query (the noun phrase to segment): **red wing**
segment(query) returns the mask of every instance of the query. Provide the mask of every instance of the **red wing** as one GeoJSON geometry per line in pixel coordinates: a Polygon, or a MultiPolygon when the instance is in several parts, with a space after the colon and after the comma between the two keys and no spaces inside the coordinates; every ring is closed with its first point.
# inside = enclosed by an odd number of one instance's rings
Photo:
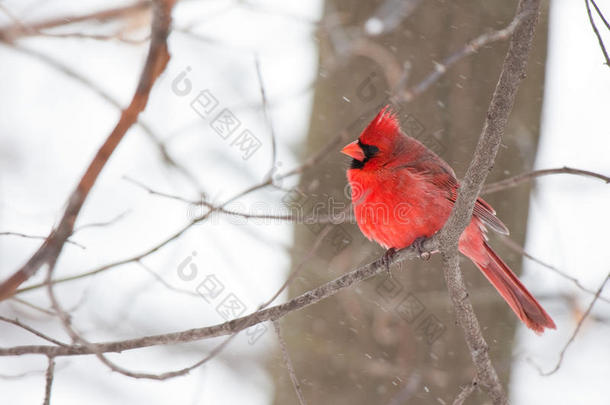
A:
{"type": "MultiPolygon", "coordinates": [[[[430,161],[426,160],[417,162],[417,166],[408,165],[409,170],[413,170],[422,171],[429,175],[429,180],[438,186],[442,189],[450,190],[450,194],[446,197],[455,204],[457,197],[457,190],[459,186],[452,169],[443,161],[439,159],[442,164],[434,160],[430,161]]],[[[474,207],[473,214],[493,230],[501,234],[508,235],[510,231],[500,219],[495,216],[496,212],[488,203],[481,198],[478,198],[474,207]]]]}
{"type": "MultiPolygon", "coordinates": [[[[509,235],[509,230],[501,220],[495,215],[496,213],[492,206],[479,197],[476,201],[472,214],[478,218],[496,232],[505,235],[509,235]]],[[[444,176],[444,179],[440,180],[451,190],[451,195],[447,197],[451,201],[455,203],[457,196],[457,190],[459,186],[454,176],[444,176]]]]}

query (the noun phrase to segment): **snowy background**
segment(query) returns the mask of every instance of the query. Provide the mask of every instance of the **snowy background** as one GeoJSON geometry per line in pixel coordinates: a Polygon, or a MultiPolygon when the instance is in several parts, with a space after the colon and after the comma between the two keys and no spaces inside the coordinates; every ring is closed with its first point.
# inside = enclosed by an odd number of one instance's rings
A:
{"type": "MultiPolygon", "coordinates": [[[[270,170],[271,142],[262,112],[255,62],[258,57],[270,105],[270,113],[278,139],[278,171],[297,166],[298,148],[307,133],[318,60],[314,23],[322,14],[322,1],[288,2],[278,0],[255,3],[215,0],[179,2],[174,14],[176,31],[169,38],[170,64],[153,89],[149,104],[140,121],[169,143],[169,151],[193,174],[204,193],[217,203],[264,179],[270,170]],[[188,105],[199,91],[208,90],[262,141],[262,148],[247,160],[188,105]],[[185,71],[193,90],[186,96],[176,95],[171,83],[185,71]]],[[[31,51],[56,60],[92,82],[123,107],[129,102],[146,53],[147,45],[77,38],[29,37],[17,42],[31,54],[0,44],[0,230],[45,236],[58,220],[69,193],[118,118],[119,110],[89,87],[32,56],[31,51]]],[[[59,285],[56,289],[64,307],[73,308],[73,323],[91,340],[96,341],[175,331],[223,321],[213,306],[194,293],[201,280],[213,274],[251,310],[274,294],[283,282],[290,260],[288,252],[293,235],[290,223],[250,223],[246,232],[236,219],[216,217],[187,231],[184,237],[137,263],[117,267],[98,276],[59,285]],[[177,269],[182,262],[194,264],[198,278],[184,282],[177,269]],[[178,295],[158,282],[158,278],[183,292],[178,295]]],[[[87,249],[67,244],[58,263],[56,276],[70,276],[143,252],[186,225],[194,216],[192,205],[152,195],[125,178],[134,179],[157,190],[197,200],[191,180],[175,170],[159,164],[159,151],[140,126],[133,127],[109,162],[84,207],[77,225],[107,221],[124,214],[121,220],[105,228],[86,228],[73,237],[87,249]]],[[[608,174],[610,142],[610,78],[581,2],[554,0],[551,6],[549,44],[541,139],[536,168],[570,166],[608,174]]],[[[270,329],[252,345],[241,334],[222,355],[187,376],[163,382],[130,379],[109,371],[93,357],[58,358],[52,402],[66,404],[148,403],[271,404],[274,384],[264,361],[277,342],[270,329]]],[[[526,250],[576,278],[591,289],[596,289],[610,269],[599,264],[610,262],[607,232],[610,227],[610,190],[602,181],[562,175],[539,179],[532,197],[526,250]]],[[[593,314],[607,322],[585,323],[557,374],[542,378],[533,364],[550,371],[579,317],[561,303],[547,308],[557,322],[558,331],[538,338],[520,325],[510,385],[512,403],[607,404],[610,369],[610,303],[598,302],[593,314]]],[[[3,403],[38,404],[43,396],[46,359],[40,356],[0,357],[0,390],[3,403]]],[[[220,343],[221,339],[174,347],[151,348],[108,356],[125,367],[157,372],[188,366],[220,343]]],[[[0,1],[0,5],[30,22],[64,14],[81,14],[122,2],[66,1],[0,1]]],[[[572,293],[585,309],[592,297],[535,263],[526,260],[525,285],[537,285],[536,291],[572,293]]],[[[0,278],[12,273],[38,246],[40,241],[0,235],[0,278]]],[[[0,302],[0,314],[29,322],[53,336],[65,336],[60,324],[39,311],[14,301],[0,302]]],[[[0,347],[39,342],[20,329],[0,324],[0,347]]],[[[249,195],[236,208],[256,207],[259,203],[282,200],[281,189],[249,195]]],[[[146,14],[134,20],[130,38],[146,38],[148,25],[146,14]]],[[[39,307],[49,306],[45,292],[24,293],[20,297],[39,307]]],[[[64,28],[65,32],[81,30],[98,34],[114,27],[93,28],[86,24],[64,28]]],[[[13,22],[0,11],[0,25],[13,22]]],[[[263,208],[281,214],[281,204],[263,208]]],[[[41,273],[27,285],[43,281],[41,273]]],[[[610,8],[599,1],[609,16],[610,8]]]]}

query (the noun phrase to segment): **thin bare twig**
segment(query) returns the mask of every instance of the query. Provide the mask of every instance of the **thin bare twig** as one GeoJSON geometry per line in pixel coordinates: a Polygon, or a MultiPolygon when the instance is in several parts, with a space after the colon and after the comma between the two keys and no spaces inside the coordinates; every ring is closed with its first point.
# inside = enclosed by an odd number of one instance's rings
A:
{"type": "Polygon", "coordinates": [[[275,320],[273,324],[278,340],[282,354],[284,364],[288,372],[300,405],[307,405],[303,395],[300,383],[298,379],[292,362],[288,351],[286,343],[282,336],[279,321],[275,320]]]}
{"type": "Polygon", "coordinates": [[[481,194],[489,194],[517,186],[532,179],[543,176],[557,174],[569,174],[597,178],[608,184],[610,183],[610,177],[595,172],[568,167],[566,166],[561,168],[557,168],[537,170],[518,175],[493,183],[491,183],[483,187],[481,194]]]}
{"type": "Polygon", "coordinates": [[[594,0],[590,0],[599,16],[602,20],[607,29],[610,30],[610,24],[606,19],[597,5],[594,0]]]}
{"type": "Polygon", "coordinates": [[[204,364],[218,355],[237,335],[236,333],[230,336],[217,346],[207,355],[203,358],[192,365],[184,368],[159,374],[136,373],[114,366],[113,370],[118,371],[122,374],[130,377],[140,379],[165,380],[185,375],[204,364]]]}
{"type": "Polygon", "coordinates": [[[201,296],[197,293],[189,290],[178,288],[170,284],[166,281],[158,274],[149,267],[142,262],[143,261],[138,260],[137,263],[153,277],[157,281],[169,290],[182,294],[187,295],[194,297],[199,297],[201,296]]]}
{"type": "MultiPolygon", "coordinates": [[[[525,249],[511,239],[507,237],[501,237],[500,240],[505,243],[505,245],[514,251],[533,261],[554,272],[560,276],[570,281],[575,284],[577,288],[592,295],[596,295],[596,291],[586,287],[576,278],[569,275],[556,267],[549,264],[533,256],[524,250],[525,249]]],[[[608,303],[610,303],[610,299],[609,299],[600,295],[599,299],[608,303]]]]}
{"type": "MultiPolygon", "coordinates": [[[[606,49],[602,38],[598,30],[592,15],[589,3],[590,0],[584,0],[585,2],[588,17],[592,28],[596,36],[601,50],[605,59],[605,64],[610,68],[610,58],[606,49]]],[[[598,13],[603,19],[605,24],[608,25],[607,21],[605,20],[597,6],[594,4],[595,8],[598,13]]]]}
{"type": "Polygon", "coordinates": [[[36,330],[29,326],[22,323],[17,319],[10,319],[0,315],[0,321],[12,324],[21,328],[39,337],[44,340],[48,341],[59,346],[67,347],[68,345],[48,336],[40,331],[36,330]]]}
{"type": "Polygon", "coordinates": [[[126,210],[113,218],[107,221],[96,222],[92,223],[85,224],[75,228],[73,232],[73,234],[74,234],[84,229],[100,227],[104,227],[112,225],[119,221],[125,217],[131,212],[130,210],[126,210]]]}
{"type": "Polygon", "coordinates": [[[16,374],[1,374],[0,372],[0,379],[7,380],[16,380],[33,375],[45,374],[46,370],[30,370],[28,371],[23,372],[16,374]]]}
{"type": "Polygon", "coordinates": [[[16,296],[14,296],[10,298],[10,300],[40,312],[46,315],[55,316],[55,313],[49,310],[36,305],[31,303],[16,296]]]}
{"type": "Polygon", "coordinates": [[[55,361],[54,357],[48,356],[48,365],[45,376],[46,383],[45,386],[45,396],[43,401],[43,405],[50,405],[51,394],[52,384],[54,380],[55,365],[55,361]]]}
{"type": "Polygon", "coordinates": [[[276,167],[277,153],[277,149],[276,134],[270,117],[269,108],[266,92],[262,76],[261,68],[260,63],[258,56],[255,56],[255,64],[258,82],[261,95],[263,112],[266,124],[270,133],[271,143],[272,149],[271,164],[271,168],[269,174],[270,178],[273,174],[276,167]]]}
{"type": "MultiPolygon", "coordinates": [[[[25,234],[20,232],[2,231],[1,233],[0,231],[0,236],[13,236],[30,239],[46,240],[47,236],[33,235],[25,234]]],[[[84,250],[87,248],[83,245],[70,239],[67,239],[66,242],[67,244],[71,244],[80,248],[84,250]]]]}
{"type": "Polygon", "coordinates": [[[561,366],[566,352],[569,347],[575,339],[582,325],[589,315],[595,304],[599,298],[606,284],[610,279],[610,273],[608,273],[604,280],[598,289],[594,297],[590,303],[582,317],[580,319],[575,329],[570,338],[560,353],[559,358],[557,363],[553,369],[547,372],[543,372],[539,367],[537,367],[540,374],[544,376],[549,376],[553,374],[558,371],[561,366]]]}
{"type": "MultiPolygon", "coordinates": [[[[253,214],[224,208],[227,203],[220,205],[216,205],[204,199],[196,200],[190,200],[186,198],[155,190],[140,182],[127,176],[123,176],[124,179],[148,192],[150,194],[177,201],[195,206],[202,206],[211,210],[205,214],[205,217],[213,212],[233,216],[240,217],[246,219],[266,219],[271,220],[296,222],[300,217],[289,214],[285,215],[261,214],[253,214]]],[[[323,221],[330,222],[336,218],[323,218],[323,221]]]]}
{"type": "Polygon", "coordinates": [[[47,33],[39,32],[36,34],[30,34],[33,36],[41,36],[47,38],[59,38],[57,39],[69,38],[88,39],[100,41],[105,41],[114,40],[128,44],[133,45],[138,45],[144,43],[150,39],[147,37],[136,39],[126,38],[122,33],[118,33],[109,35],[93,34],[89,34],[77,32],[65,33],[47,33]]]}

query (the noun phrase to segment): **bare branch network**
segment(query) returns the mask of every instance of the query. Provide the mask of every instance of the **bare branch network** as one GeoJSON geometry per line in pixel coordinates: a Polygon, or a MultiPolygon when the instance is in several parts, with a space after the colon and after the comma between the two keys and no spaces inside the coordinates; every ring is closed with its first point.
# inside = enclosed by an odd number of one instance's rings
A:
{"type": "MultiPolygon", "coordinates": [[[[44,404],[50,403],[56,358],[64,356],[93,355],[112,370],[130,377],[162,380],[183,375],[204,364],[225,348],[238,333],[254,325],[269,321],[273,323],[280,343],[284,364],[300,404],[307,403],[286,344],[283,340],[279,321],[282,317],[316,303],[386,271],[383,257],[362,266],[279,305],[269,306],[298,274],[300,267],[295,270],[273,297],[251,314],[219,324],[176,332],[105,342],[89,342],[71,325],[69,313],[57,301],[54,291],[56,285],[93,276],[128,263],[141,263],[142,259],[157,252],[182,236],[195,225],[208,219],[215,213],[246,218],[260,218],[295,222],[292,215],[256,215],[227,208],[231,202],[260,189],[277,186],[276,181],[302,174],[323,160],[350,135],[345,129],[333,138],[319,152],[306,159],[303,164],[278,176],[270,176],[221,203],[215,203],[205,198],[194,201],[155,190],[133,179],[128,180],[153,195],[176,200],[183,203],[205,207],[207,211],[148,250],[124,259],[69,277],[53,278],[53,268],[66,243],[78,244],[70,239],[78,229],[75,224],[83,206],[108,160],[132,126],[139,124],[159,149],[164,162],[173,167],[194,183],[194,177],[171,156],[160,137],[139,120],[139,115],[146,107],[151,89],[168,64],[167,38],[171,30],[171,13],[175,2],[171,0],[159,0],[151,2],[145,1],[84,15],[50,20],[27,26],[17,21],[10,27],[0,28],[0,40],[46,63],[85,86],[116,107],[120,104],[68,67],[45,56],[17,45],[15,41],[28,36],[48,35],[45,30],[74,22],[120,18],[128,14],[145,11],[152,8],[153,16],[148,54],[137,88],[128,107],[121,111],[120,119],[89,165],[71,196],[59,224],[46,237],[6,231],[0,232],[0,236],[43,238],[44,242],[22,267],[0,285],[0,299],[18,300],[17,296],[46,286],[54,314],[59,319],[73,342],[65,343],[37,331],[18,320],[0,316],[1,321],[22,329],[49,343],[0,348],[0,356],[43,355],[48,358],[44,404]],[[180,344],[222,336],[229,337],[202,359],[183,369],[157,374],[129,371],[111,362],[104,355],[155,346],[180,344]],[[19,286],[46,265],[49,273],[45,282],[24,287],[19,286]]],[[[404,71],[392,75],[394,85],[393,100],[400,103],[408,103],[431,87],[447,70],[464,58],[475,53],[485,45],[510,38],[509,46],[473,158],[461,183],[457,200],[449,220],[438,234],[424,242],[423,251],[430,254],[440,252],[446,284],[476,370],[471,383],[460,390],[454,403],[461,405],[478,386],[487,393],[494,404],[507,404],[508,400],[488,353],[488,347],[469,299],[458,261],[458,239],[470,220],[474,204],[479,194],[491,193],[517,186],[536,177],[559,174],[568,174],[593,177],[610,184],[610,177],[589,171],[566,167],[533,171],[484,186],[487,175],[493,166],[520,83],[526,76],[527,60],[538,19],[540,4],[539,0],[520,0],[514,19],[506,28],[479,36],[448,57],[417,85],[405,90],[404,71]]],[[[260,62],[257,58],[255,63],[264,113],[273,146],[271,169],[276,166],[276,138],[268,108],[269,103],[263,82],[260,62]]],[[[607,279],[596,291],[586,289],[575,279],[570,280],[594,297],[561,355],[555,371],[561,364],[564,354],[597,300],[608,300],[601,295],[607,279]]],[[[328,224],[310,252],[312,256],[333,224],[346,220],[347,208],[341,218],[313,218],[316,222],[328,224]]],[[[420,252],[413,246],[400,251],[391,259],[393,264],[420,257],[420,252]]],[[[352,53],[371,51],[371,44],[359,42],[349,45],[352,53]]],[[[591,0],[584,0],[591,19],[590,1],[601,16],[596,4],[591,0]]],[[[116,218],[108,222],[88,226],[104,226],[121,219],[116,218]]],[[[518,246],[521,254],[528,255],[518,246]]]]}

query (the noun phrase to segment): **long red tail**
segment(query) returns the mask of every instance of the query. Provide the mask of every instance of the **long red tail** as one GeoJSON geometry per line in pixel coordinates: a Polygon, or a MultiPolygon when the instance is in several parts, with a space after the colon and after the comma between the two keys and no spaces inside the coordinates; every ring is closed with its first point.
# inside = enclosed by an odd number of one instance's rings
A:
{"type": "MultiPolygon", "coordinates": [[[[526,326],[538,333],[543,333],[545,328],[556,329],[556,325],[552,319],[516,276],[508,266],[492,249],[486,242],[482,242],[486,250],[485,260],[474,260],[473,261],[509,305],[516,314],[526,326]]],[[[476,255],[480,259],[480,255],[476,255]]]]}

